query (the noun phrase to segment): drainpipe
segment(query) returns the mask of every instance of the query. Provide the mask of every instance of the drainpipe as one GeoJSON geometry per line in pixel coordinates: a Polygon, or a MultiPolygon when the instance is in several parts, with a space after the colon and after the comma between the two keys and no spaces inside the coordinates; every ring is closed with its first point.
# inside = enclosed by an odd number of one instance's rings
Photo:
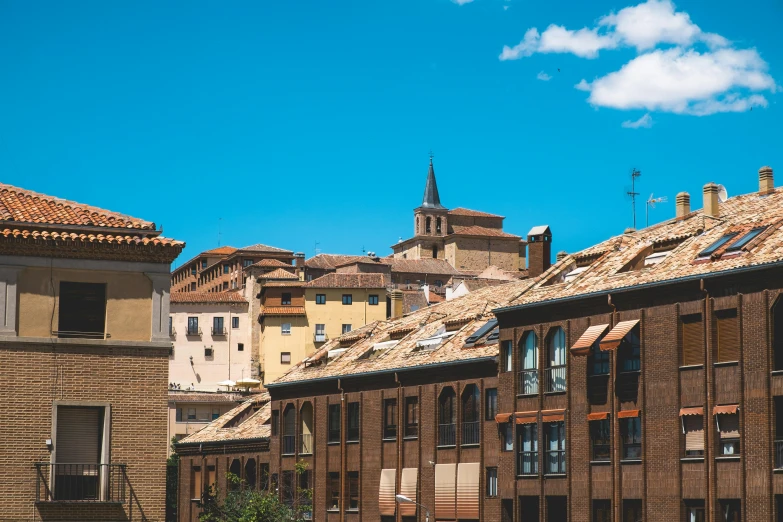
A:
{"type": "MultiPolygon", "coordinates": [[[[613,461],[618,464],[613,466],[612,481],[612,505],[614,513],[613,520],[622,520],[622,508],[620,500],[621,496],[620,493],[621,483],[620,446],[618,443],[620,435],[619,424],[616,419],[619,408],[619,403],[616,393],[614,384],[616,376],[616,350],[611,350],[610,361],[610,373],[609,386],[606,392],[611,393],[612,401],[612,418],[611,449],[613,457],[613,461]]],[[[613,303],[611,294],[607,294],[607,303],[611,310],[611,329],[617,324],[617,306],[613,303]]]]}
{"type": "Polygon", "coordinates": [[[713,431],[715,426],[712,411],[714,404],[714,372],[712,356],[712,348],[711,329],[712,325],[711,308],[711,298],[704,279],[699,279],[700,289],[704,296],[703,309],[703,343],[705,350],[705,396],[706,402],[705,419],[709,419],[705,428],[706,433],[705,450],[707,477],[707,489],[705,502],[706,520],[712,522],[715,518],[713,502],[715,485],[714,481],[715,473],[714,449],[715,435],[713,431]]]}
{"type": "Polygon", "coordinates": [[[346,497],[345,493],[346,475],[346,463],[347,459],[346,452],[346,436],[345,432],[346,420],[346,412],[345,393],[342,387],[342,379],[337,379],[337,386],[340,393],[340,399],[341,427],[340,431],[341,437],[341,442],[340,446],[341,452],[340,477],[340,493],[341,497],[340,502],[340,522],[345,522],[345,501],[346,497]]]}
{"type": "MultiPolygon", "coordinates": [[[[394,379],[398,386],[397,401],[398,405],[397,412],[398,417],[397,422],[398,427],[396,440],[397,450],[397,470],[400,472],[395,474],[396,485],[395,483],[396,491],[400,491],[402,466],[403,464],[403,459],[402,454],[404,430],[403,417],[404,413],[402,385],[399,376],[398,372],[394,372],[394,379]]],[[[401,521],[401,515],[398,508],[396,511],[396,519],[401,521]]]]}
{"type": "MultiPolygon", "coordinates": [[[[232,331],[231,324],[231,307],[229,304],[229,314],[228,319],[229,317],[228,325],[227,330],[228,328],[228,379],[232,378],[231,377],[231,329],[232,331]]],[[[252,376],[252,367],[251,369],[251,378],[252,376]]]]}

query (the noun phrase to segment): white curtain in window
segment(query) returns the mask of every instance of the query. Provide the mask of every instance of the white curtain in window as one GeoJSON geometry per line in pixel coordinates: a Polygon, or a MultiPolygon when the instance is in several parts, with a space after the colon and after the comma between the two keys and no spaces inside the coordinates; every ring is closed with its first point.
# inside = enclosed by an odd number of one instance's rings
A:
{"type": "Polygon", "coordinates": [[[562,328],[558,328],[551,337],[550,356],[550,366],[560,366],[566,364],[565,353],[566,355],[565,334],[562,328]]]}
{"type": "Polygon", "coordinates": [[[536,369],[538,364],[538,348],[537,337],[533,332],[529,332],[525,338],[523,350],[523,369],[536,369]]]}
{"type": "Polygon", "coordinates": [[[523,435],[523,446],[522,451],[528,452],[532,451],[533,452],[537,451],[537,446],[536,425],[529,425],[524,428],[523,435]]]}

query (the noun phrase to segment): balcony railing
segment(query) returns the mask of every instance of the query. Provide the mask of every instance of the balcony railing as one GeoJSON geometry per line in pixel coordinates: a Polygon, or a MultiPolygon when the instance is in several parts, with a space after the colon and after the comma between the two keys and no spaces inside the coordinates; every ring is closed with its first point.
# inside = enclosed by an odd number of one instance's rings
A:
{"type": "Polygon", "coordinates": [[[173,326],[169,331],[169,336],[172,337],[176,337],[177,333],[175,328],[173,326]]]}
{"type": "Polygon", "coordinates": [[[545,392],[565,392],[567,388],[566,383],[566,365],[561,365],[559,366],[553,366],[545,369],[545,377],[546,385],[545,392]]]}
{"type": "Polygon", "coordinates": [[[456,423],[451,423],[447,424],[439,424],[439,431],[438,446],[452,446],[456,445],[456,423]]]}
{"type": "Polygon", "coordinates": [[[202,336],[202,332],[201,328],[192,328],[188,327],[186,335],[189,336],[197,336],[201,337],[202,336]]]}
{"type": "Polygon", "coordinates": [[[75,502],[98,503],[124,503],[126,499],[126,476],[124,464],[64,464],[36,463],[36,502],[75,502]]]}
{"type": "Polygon", "coordinates": [[[319,343],[325,342],[329,339],[325,333],[315,333],[314,336],[314,342],[319,343]]]}
{"type": "Polygon", "coordinates": [[[219,328],[214,328],[213,326],[212,331],[212,336],[227,336],[227,330],[225,327],[219,328]]]}
{"type": "Polygon", "coordinates": [[[538,451],[520,451],[517,456],[517,475],[521,476],[538,475],[538,451]]]}
{"type": "Polygon", "coordinates": [[[526,369],[519,371],[519,389],[518,393],[521,395],[538,394],[538,369],[526,369]]]}
{"type": "Polygon", "coordinates": [[[566,459],[565,450],[546,450],[546,474],[566,474],[566,459]]]}
{"type": "Polygon", "coordinates": [[[51,335],[61,338],[77,338],[94,339],[103,340],[111,338],[110,334],[103,332],[93,332],[71,331],[61,331],[53,330],[51,335]]]}
{"type": "Polygon", "coordinates": [[[783,469],[783,440],[777,440],[774,442],[775,446],[775,469],[783,469]]]}
{"type": "Polygon", "coordinates": [[[294,435],[284,435],[282,438],[282,455],[295,455],[296,436],[294,435]]]}
{"type": "Polygon", "coordinates": [[[462,445],[479,444],[480,440],[480,423],[476,421],[477,422],[462,422],[462,438],[461,443],[462,445]]]}
{"type": "Polygon", "coordinates": [[[313,438],[312,434],[301,434],[301,443],[300,454],[313,454],[313,438]]]}

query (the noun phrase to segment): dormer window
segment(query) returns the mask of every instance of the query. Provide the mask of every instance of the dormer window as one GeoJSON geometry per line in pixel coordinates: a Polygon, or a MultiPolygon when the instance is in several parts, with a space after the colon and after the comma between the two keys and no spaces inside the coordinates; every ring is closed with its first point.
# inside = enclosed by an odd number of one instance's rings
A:
{"type": "Polygon", "coordinates": [[[656,252],[652,254],[645,257],[644,262],[644,267],[650,267],[658,264],[663,261],[667,257],[668,257],[671,251],[664,251],[660,252],[656,252]]]}
{"type": "Polygon", "coordinates": [[[764,231],[767,227],[756,227],[751,230],[727,248],[725,252],[735,252],[740,250],[764,231]]]}
{"type": "Polygon", "coordinates": [[[581,266],[583,267],[578,267],[565,274],[564,279],[565,282],[570,282],[577,278],[578,276],[589,268],[589,266],[581,266]]]}
{"type": "Polygon", "coordinates": [[[735,232],[726,234],[720,238],[698,254],[698,258],[708,257],[712,256],[715,252],[734,238],[738,235],[738,232],[735,232]]]}

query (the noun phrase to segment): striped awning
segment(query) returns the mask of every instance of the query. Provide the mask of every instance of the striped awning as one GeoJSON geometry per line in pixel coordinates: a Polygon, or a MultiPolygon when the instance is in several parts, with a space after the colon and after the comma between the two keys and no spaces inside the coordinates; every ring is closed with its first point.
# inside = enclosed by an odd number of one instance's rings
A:
{"type": "Polygon", "coordinates": [[[553,410],[544,410],[541,412],[542,416],[542,422],[553,422],[564,421],[565,413],[565,409],[555,409],[553,410]]]}
{"type": "Polygon", "coordinates": [[[571,355],[578,356],[588,355],[592,346],[595,342],[604,332],[609,327],[608,323],[599,325],[590,326],[582,335],[570,349],[571,355]]]}
{"type": "MultiPolygon", "coordinates": [[[[418,468],[403,468],[401,475],[400,494],[409,498],[415,502],[418,502],[417,495],[417,490],[418,468]]],[[[411,516],[415,516],[417,507],[416,504],[406,503],[400,503],[399,508],[400,513],[402,517],[411,516]]]]}
{"type": "Polygon", "coordinates": [[[726,414],[737,414],[739,407],[738,403],[733,405],[729,405],[715,406],[713,409],[713,415],[726,414]]]}
{"type": "Polygon", "coordinates": [[[527,412],[515,412],[514,415],[516,424],[537,424],[538,415],[538,411],[529,411],[527,412]]]}
{"type": "Polygon", "coordinates": [[[600,345],[601,350],[613,350],[617,348],[622,340],[639,322],[638,318],[637,320],[624,321],[620,322],[601,340],[600,345]]]}
{"type": "Polygon", "coordinates": [[[396,500],[395,496],[396,488],[396,469],[383,469],[381,473],[379,491],[379,514],[382,516],[394,516],[396,508],[396,500]]]}
{"type": "Polygon", "coordinates": [[[690,407],[686,408],[681,408],[680,411],[679,415],[682,416],[699,415],[703,415],[703,407],[690,407]]]}
{"type": "Polygon", "coordinates": [[[456,520],[456,478],[457,464],[435,464],[435,520],[456,520]]]}
{"type": "Polygon", "coordinates": [[[457,519],[479,520],[480,473],[480,463],[459,463],[457,473],[457,519]]]}
{"type": "Polygon", "coordinates": [[[592,421],[603,420],[608,419],[609,415],[609,412],[599,412],[595,413],[591,413],[587,415],[587,419],[588,421],[592,421]]]}
{"type": "Polygon", "coordinates": [[[617,413],[617,418],[630,418],[639,417],[640,413],[640,410],[625,410],[617,413]]]}
{"type": "Polygon", "coordinates": [[[507,423],[510,421],[512,414],[510,413],[506,413],[502,414],[496,414],[495,419],[498,424],[503,423],[507,423]]]}

